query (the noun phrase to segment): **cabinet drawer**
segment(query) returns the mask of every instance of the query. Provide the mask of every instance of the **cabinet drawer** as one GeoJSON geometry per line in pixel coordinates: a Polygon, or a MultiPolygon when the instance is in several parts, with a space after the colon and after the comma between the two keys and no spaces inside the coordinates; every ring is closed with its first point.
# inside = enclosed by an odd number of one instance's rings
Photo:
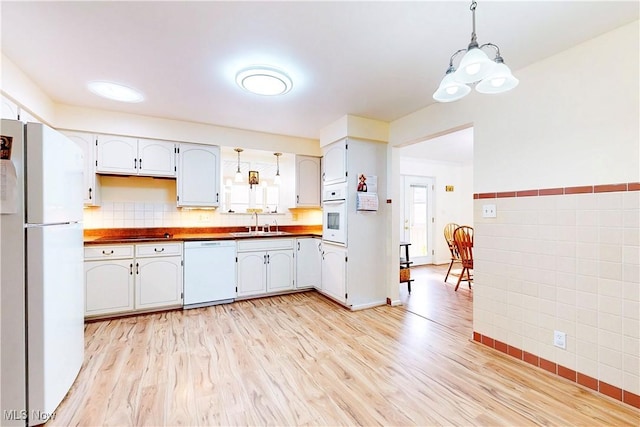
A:
{"type": "Polygon", "coordinates": [[[293,239],[270,239],[258,238],[260,239],[239,240],[237,243],[237,252],[256,251],[266,250],[287,249],[292,249],[294,245],[293,239]]]}
{"type": "Polygon", "coordinates": [[[84,256],[85,260],[114,259],[133,258],[134,253],[133,245],[93,245],[84,247],[84,256]]]}
{"type": "Polygon", "coordinates": [[[182,255],[182,243],[174,243],[156,242],[158,243],[140,244],[136,244],[135,249],[135,253],[136,257],[163,256],[169,256],[182,255]]]}

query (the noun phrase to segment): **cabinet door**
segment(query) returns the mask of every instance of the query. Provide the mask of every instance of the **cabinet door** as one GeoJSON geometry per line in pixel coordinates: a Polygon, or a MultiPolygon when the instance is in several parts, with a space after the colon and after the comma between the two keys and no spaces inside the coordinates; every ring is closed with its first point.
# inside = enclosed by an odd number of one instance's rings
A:
{"type": "Polygon", "coordinates": [[[347,139],[328,145],[323,151],[323,158],[322,162],[323,172],[323,184],[329,184],[346,182],[347,172],[347,139]]]}
{"type": "Polygon", "coordinates": [[[321,243],[320,239],[308,238],[297,238],[296,279],[296,289],[309,288],[320,288],[321,268],[321,243]]]}
{"type": "Polygon", "coordinates": [[[321,175],[320,166],[320,158],[305,156],[296,156],[296,207],[320,207],[321,192],[320,175],[321,175]]]}
{"type": "Polygon", "coordinates": [[[237,283],[238,289],[237,296],[240,297],[266,293],[266,252],[262,251],[260,252],[252,252],[238,253],[237,276],[237,283]]]}
{"type": "Polygon", "coordinates": [[[266,270],[267,276],[267,292],[289,290],[294,288],[294,258],[292,250],[282,250],[278,251],[267,251],[267,266],[266,270]]]}
{"type": "Polygon", "coordinates": [[[322,263],[322,287],[321,291],[341,302],[346,302],[347,298],[346,283],[346,249],[334,248],[330,245],[325,244],[323,248],[322,263]]]}
{"type": "Polygon", "coordinates": [[[136,259],[134,269],[136,273],[136,300],[135,309],[144,309],[173,306],[182,305],[182,269],[180,256],[166,257],[146,258],[136,259]]]}
{"type": "Polygon", "coordinates": [[[175,177],[176,173],[175,156],[175,147],[174,143],[164,141],[144,140],[142,139],[138,141],[138,174],[145,176],[156,176],[175,177]]]}
{"type": "Polygon", "coordinates": [[[178,199],[177,206],[210,207],[214,207],[219,205],[220,180],[220,149],[216,146],[212,146],[193,144],[180,144],[178,155],[177,190],[178,199]]]}
{"type": "Polygon", "coordinates": [[[99,198],[100,196],[99,179],[96,174],[96,139],[95,135],[91,134],[71,132],[64,132],[64,134],[78,145],[82,149],[84,161],[84,202],[85,206],[99,206],[100,202],[99,198]]]}
{"type": "Polygon", "coordinates": [[[133,138],[104,135],[98,135],[97,140],[97,152],[96,150],[97,161],[96,172],[100,173],[133,175],[138,173],[138,164],[137,139],[133,138]]]}
{"type": "Polygon", "coordinates": [[[112,314],[134,310],[134,268],[132,259],[127,260],[89,261],[84,263],[85,287],[85,316],[90,316],[112,314]]]}

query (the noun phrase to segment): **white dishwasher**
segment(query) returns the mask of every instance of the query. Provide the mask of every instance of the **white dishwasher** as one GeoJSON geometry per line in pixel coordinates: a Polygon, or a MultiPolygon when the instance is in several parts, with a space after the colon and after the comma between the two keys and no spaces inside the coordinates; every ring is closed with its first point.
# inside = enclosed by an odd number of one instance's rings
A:
{"type": "Polygon", "coordinates": [[[233,302],[236,296],[236,241],[200,241],[196,242],[184,242],[184,308],[186,309],[218,304],[233,302]]]}

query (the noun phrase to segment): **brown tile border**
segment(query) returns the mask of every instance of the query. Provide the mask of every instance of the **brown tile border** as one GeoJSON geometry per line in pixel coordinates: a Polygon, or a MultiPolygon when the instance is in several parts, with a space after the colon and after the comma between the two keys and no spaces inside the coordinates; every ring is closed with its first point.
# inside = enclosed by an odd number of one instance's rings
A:
{"type": "Polygon", "coordinates": [[[560,365],[558,365],[558,370],[557,374],[562,377],[567,379],[573,382],[576,382],[577,378],[577,372],[573,370],[560,365]]]}
{"type": "Polygon", "coordinates": [[[539,189],[524,190],[500,192],[474,193],[473,198],[478,199],[503,198],[542,196],[560,195],[569,194],[585,194],[592,193],[615,192],[640,191],[640,183],[634,182],[632,183],[602,184],[583,186],[563,187],[539,189]]]}
{"type": "Polygon", "coordinates": [[[540,196],[555,195],[560,195],[564,194],[564,188],[551,188],[547,189],[542,189],[538,190],[540,196]]]}
{"type": "Polygon", "coordinates": [[[599,381],[599,392],[604,394],[614,399],[622,401],[622,389],[601,381],[599,381]]]}
{"type": "Polygon", "coordinates": [[[571,369],[539,357],[536,355],[506,344],[500,341],[474,331],[472,340],[530,364],[597,392],[636,408],[640,409],[640,396],[629,391],[624,390],[571,369]]]}
{"type": "Polygon", "coordinates": [[[565,190],[565,194],[576,194],[593,193],[593,186],[578,186],[574,187],[565,187],[564,192],[565,190]]]}
{"type": "Polygon", "coordinates": [[[598,380],[592,377],[579,373],[577,375],[577,381],[579,384],[591,389],[595,391],[598,391],[598,380]]]}
{"type": "Polygon", "coordinates": [[[596,193],[607,192],[614,192],[627,191],[627,185],[625,182],[625,184],[603,185],[598,185],[594,186],[594,192],[596,193]]]}
{"type": "Polygon", "coordinates": [[[516,193],[516,197],[523,197],[538,196],[539,194],[539,190],[526,190],[522,191],[517,191],[516,193]]]}
{"type": "Polygon", "coordinates": [[[497,340],[495,340],[495,344],[494,348],[499,351],[503,353],[508,354],[507,352],[508,348],[507,344],[497,340]]]}
{"type": "Polygon", "coordinates": [[[640,408],[640,396],[636,394],[626,391],[623,390],[623,402],[637,408],[640,408]]]}
{"type": "Polygon", "coordinates": [[[479,193],[478,196],[479,199],[483,199],[496,198],[497,193],[479,193]]]}

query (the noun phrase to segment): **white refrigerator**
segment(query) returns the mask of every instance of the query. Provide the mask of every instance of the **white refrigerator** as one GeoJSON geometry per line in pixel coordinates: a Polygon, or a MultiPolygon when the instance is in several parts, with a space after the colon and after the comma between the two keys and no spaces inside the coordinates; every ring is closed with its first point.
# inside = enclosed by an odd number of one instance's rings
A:
{"type": "Polygon", "coordinates": [[[0,425],[38,425],[55,416],[55,411],[75,380],[84,359],[84,314],[82,200],[83,164],[81,151],[71,140],[45,125],[3,119],[1,124],[2,146],[0,164],[0,378],[0,425]]]}

